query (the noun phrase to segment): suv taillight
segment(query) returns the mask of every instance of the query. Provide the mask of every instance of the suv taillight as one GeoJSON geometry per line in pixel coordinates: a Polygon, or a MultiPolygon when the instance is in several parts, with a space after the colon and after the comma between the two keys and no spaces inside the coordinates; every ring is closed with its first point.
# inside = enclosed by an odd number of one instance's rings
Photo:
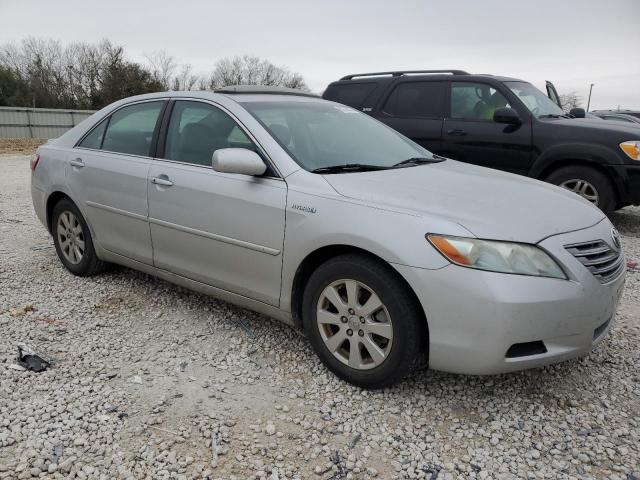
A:
{"type": "Polygon", "coordinates": [[[40,160],[40,155],[36,154],[30,161],[30,165],[31,171],[35,171],[36,168],[40,160]]]}

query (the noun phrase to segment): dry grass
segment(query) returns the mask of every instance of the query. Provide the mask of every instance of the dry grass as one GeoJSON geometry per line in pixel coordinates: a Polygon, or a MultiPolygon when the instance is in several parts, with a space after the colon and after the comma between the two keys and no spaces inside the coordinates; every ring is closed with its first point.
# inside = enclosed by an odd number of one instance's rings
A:
{"type": "Polygon", "coordinates": [[[0,154],[30,154],[34,153],[38,146],[39,146],[47,141],[44,139],[0,139],[0,154]]]}

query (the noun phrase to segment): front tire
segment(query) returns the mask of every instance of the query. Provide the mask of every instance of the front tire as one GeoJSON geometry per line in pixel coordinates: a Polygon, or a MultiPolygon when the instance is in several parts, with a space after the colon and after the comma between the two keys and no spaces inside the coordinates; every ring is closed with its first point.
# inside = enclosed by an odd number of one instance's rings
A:
{"type": "Polygon", "coordinates": [[[334,258],[318,267],[308,280],[303,297],[303,320],[305,331],[316,353],[327,367],[340,378],[363,388],[383,388],[400,381],[411,372],[414,366],[420,363],[422,348],[427,342],[424,318],[418,305],[408,288],[391,267],[378,260],[359,254],[346,254],[334,258]]]}
{"type": "Polygon", "coordinates": [[[589,167],[576,165],[563,167],[551,173],[546,179],[547,182],[557,185],[574,192],[586,199],[597,206],[604,212],[608,214],[614,211],[617,203],[615,192],[613,187],[608,177],[601,172],[593,168],[589,167]]]}
{"type": "Polygon", "coordinates": [[[90,231],[86,222],[76,205],[69,198],[64,198],[55,205],[52,215],[52,231],[56,251],[60,260],[68,271],[78,276],[89,276],[100,272],[106,269],[108,264],[100,260],[96,255],[90,231]]]}

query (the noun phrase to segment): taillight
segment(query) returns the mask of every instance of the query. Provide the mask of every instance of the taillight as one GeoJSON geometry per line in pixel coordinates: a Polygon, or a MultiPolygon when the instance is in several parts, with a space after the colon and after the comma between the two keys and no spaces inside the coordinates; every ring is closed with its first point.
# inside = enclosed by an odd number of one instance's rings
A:
{"type": "Polygon", "coordinates": [[[30,161],[30,167],[32,171],[36,171],[35,170],[40,160],[40,155],[36,154],[30,161]]]}

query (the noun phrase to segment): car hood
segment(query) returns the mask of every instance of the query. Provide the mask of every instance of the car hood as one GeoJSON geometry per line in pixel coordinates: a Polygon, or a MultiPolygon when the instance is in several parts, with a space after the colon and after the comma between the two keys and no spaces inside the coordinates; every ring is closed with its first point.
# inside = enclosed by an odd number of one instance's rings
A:
{"type": "Polygon", "coordinates": [[[610,121],[608,120],[588,118],[575,118],[571,119],[563,118],[555,119],[541,119],[541,121],[548,123],[556,128],[570,128],[582,131],[590,130],[604,133],[608,132],[614,134],[620,135],[629,140],[635,140],[639,134],[640,124],[632,123],[610,121]]]}
{"type": "Polygon", "coordinates": [[[376,206],[383,206],[414,212],[426,217],[435,217],[457,223],[479,238],[535,243],[553,235],[589,227],[601,221],[605,216],[599,209],[575,194],[555,186],[525,177],[495,170],[448,160],[443,162],[404,168],[368,172],[333,174],[324,176],[339,194],[376,206]]]}

